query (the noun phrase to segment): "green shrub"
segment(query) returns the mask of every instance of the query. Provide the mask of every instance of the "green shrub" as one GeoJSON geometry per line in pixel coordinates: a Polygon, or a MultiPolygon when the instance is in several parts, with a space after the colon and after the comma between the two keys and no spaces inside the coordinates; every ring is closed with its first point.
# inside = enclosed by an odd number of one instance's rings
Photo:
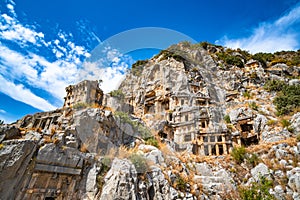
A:
{"type": "Polygon", "coordinates": [[[268,120],[266,124],[269,126],[271,126],[277,124],[277,121],[275,120],[269,119],[271,120],[268,120]]]}
{"type": "Polygon", "coordinates": [[[138,66],[144,65],[148,63],[148,60],[138,60],[138,61],[133,64],[132,63],[132,68],[134,68],[138,66]]]}
{"type": "Polygon", "coordinates": [[[291,133],[292,133],[296,130],[292,127],[290,126],[286,128],[288,129],[287,130],[291,133]]]}
{"type": "Polygon", "coordinates": [[[211,43],[205,41],[198,44],[205,49],[206,51],[207,49],[207,48],[210,44],[211,43]]]}
{"type": "Polygon", "coordinates": [[[260,159],[259,158],[257,154],[253,153],[252,153],[248,155],[247,158],[247,162],[253,166],[251,167],[255,167],[258,163],[259,164],[260,159]]]}
{"type": "Polygon", "coordinates": [[[119,99],[124,99],[125,97],[124,92],[123,94],[122,90],[118,89],[119,90],[114,90],[109,93],[111,97],[115,97],[119,99]]]}
{"type": "Polygon", "coordinates": [[[72,107],[75,109],[80,109],[89,107],[90,106],[86,103],[80,102],[76,104],[72,107]]]}
{"type": "Polygon", "coordinates": [[[250,104],[249,102],[249,107],[252,109],[257,111],[258,110],[258,106],[255,102],[251,102],[250,104]]]}
{"type": "Polygon", "coordinates": [[[271,81],[267,81],[264,86],[264,89],[269,92],[275,91],[276,92],[281,91],[286,85],[287,84],[283,81],[277,80],[269,80],[271,81]]]}
{"type": "Polygon", "coordinates": [[[259,181],[257,182],[251,183],[253,184],[249,187],[240,187],[239,190],[240,195],[243,200],[271,200],[275,199],[269,192],[270,188],[274,187],[273,186],[273,182],[264,177],[260,177],[259,181]]]}
{"type": "Polygon", "coordinates": [[[176,181],[175,179],[175,183],[176,189],[182,191],[180,192],[185,192],[186,190],[187,183],[186,182],[181,176],[177,176],[176,181]]]}
{"type": "Polygon", "coordinates": [[[296,136],[297,142],[300,142],[300,134],[299,132],[296,136]]]}
{"type": "Polygon", "coordinates": [[[289,126],[290,126],[290,122],[287,120],[286,119],[282,119],[281,122],[282,127],[285,128],[289,126]]]}
{"type": "Polygon", "coordinates": [[[242,147],[234,147],[231,153],[232,158],[234,159],[236,163],[241,164],[244,160],[246,157],[246,151],[245,147],[241,146],[242,147]]]}
{"type": "Polygon", "coordinates": [[[259,61],[264,68],[267,67],[267,62],[269,62],[273,60],[275,56],[273,54],[269,53],[257,53],[253,55],[252,58],[253,59],[259,61]]]}
{"type": "Polygon", "coordinates": [[[277,96],[275,98],[273,102],[275,105],[277,110],[277,114],[280,115],[288,114],[295,109],[299,107],[300,107],[300,85],[289,85],[282,81],[276,80],[271,80],[266,83],[264,87],[269,92],[273,91],[277,92],[277,96]]]}
{"type": "Polygon", "coordinates": [[[258,78],[258,76],[256,72],[252,72],[250,75],[251,80],[252,79],[254,79],[258,78]]]}
{"type": "Polygon", "coordinates": [[[243,97],[244,97],[248,99],[252,98],[251,97],[251,95],[249,91],[247,90],[243,93],[243,97]]]}
{"type": "Polygon", "coordinates": [[[143,173],[147,172],[148,168],[148,165],[146,160],[144,156],[136,153],[134,153],[129,156],[129,160],[132,162],[136,169],[137,173],[143,173]]]}
{"type": "Polygon", "coordinates": [[[102,191],[103,186],[105,182],[104,178],[106,173],[110,170],[112,161],[111,158],[107,157],[104,157],[101,161],[102,164],[100,170],[97,175],[96,180],[97,187],[99,191],[102,191]]]}
{"type": "Polygon", "coordinates": [[[176,50],[172,50],[168,49],[170,50],[164,50],[160,51],[160,53],[153,57],[156,58],[157,58],[161,56],[161,59],[158,61],[167,60],[169,58],[173,58],[177,61],[179,62],[183,62],[185,59],[181,56],[179,52],[176,52],[176,50]]]}
{"type": "Polygon", "coordinates": [[[230,65],[234,65],[241,68],[245,65],[244,64],[243,62],[239,57],[230,55],[228,53],[222,52],[220,53],[215,54],[217,55],[219,59],[223,60],[226,64],[230,65]]]}
{"type": "Polygon", "coordinates": [[[0,143],[0,150],[4,148],[4,144],[2,143],[0,143]]]}
{"type": "Polygon", "coordinates": [[[183,46],[188,48],[189,47],[192,45],[191,42],[187,41],[184,41],[180,42],[183,46]]]}
{"type": "Polygon", "coordinates": [[[300,107],[300,85],[285,85],[285,87],[278,93],[277,94],[276,98],[275,98],[273,103],[275,104],[278,114],[279,115],[289,114],[290,112],[299,107],[300,107]]]}
{"type": "Polygon", "coordinates": [[[231,123],[231,120],[229,115],[225,115],[224,117],[224,121],[227,123],[231,123]]]}
{"type": "Polygon", "coordinates": [[[157,139],[154,137],[150,137],[146,139],[145,142],[147,145],[151,145],[156,147],[159,148],[159,145],[157,139]]]}
{"type": "Polygon", "coordinates": [[[109,170],[111,166],[112,160],[110,157],[105,156],[101,161],[102,165],[102,166],[101,170],[106,171],[108,171],[109,170]]]}
{"type": "Polygon", "coordinates": [[[123,123],[127,123],[131,125],[135,131],[136,131],[140,134],[141,138],[145,140],[149,138],[153,137],[149,129],[145,126],[137,121],[133,121],[127,113],[124,112],[120,112],[118,111],[114,113],[114,116],[118,117],[121,121],[123,123]]]}

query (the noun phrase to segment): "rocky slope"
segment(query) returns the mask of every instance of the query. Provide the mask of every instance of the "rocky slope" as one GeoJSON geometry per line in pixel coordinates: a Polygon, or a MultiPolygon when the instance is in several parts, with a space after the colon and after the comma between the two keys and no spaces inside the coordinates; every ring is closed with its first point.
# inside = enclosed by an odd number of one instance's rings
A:
{"type": "Polygon", "coordinates": [[[26,116],[15,123],[0,126],[0,199],[162,199],[300,199],[300,133],[299,92],[300,60],[299,52],[281,52],[273,54],[257,54],[253,55],[241,50],[233,50],[205,43],[193,45],[184,42],[173,46],[147,61],[138,61],[122,83],[119,89],[105,96],[102,105],[64,108],[49,112],[26,116]]]}

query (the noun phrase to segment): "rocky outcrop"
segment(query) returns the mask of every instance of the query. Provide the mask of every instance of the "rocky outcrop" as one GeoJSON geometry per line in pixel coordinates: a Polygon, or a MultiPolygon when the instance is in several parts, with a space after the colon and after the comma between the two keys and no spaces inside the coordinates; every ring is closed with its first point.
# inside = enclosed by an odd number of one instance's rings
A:
{"type": "Polygon", "coordinates": [[[113,149],[117,149],[120,145],[128,145],[135,141],[140,136],[138,132],[133,131],[132,124],[121,120],[117,117],[112,115],[111,111],[97,108],[70,109],[60,110],[47,113],[39,113],[35,116],[23,118],[13,125],[6,125],[1,127],[1,139],[0,154],[1,160],[0,164],[1,170],[0,176],[2,180],[0,194],[3,199],[34,199],[40,197],[47,198],[45,197],[68,199],[92,199],[96,198],[98,192],[97,179],[98,172],[101,166],[96,156],[104,155],[113,149]],[[10,185],[9,189],[3,189],[10,185]]]}
{"type": "Polygon", "coordinates": [[[2,147],[0,151],[0,180],[1,178],[0,187],[0,193],[1,199],[14,199],[16,195],[16,192],[21,190],[21,184],[25,177],[25,173],[35,152],[37,147],[37,142],[30,140],[9,140],[2,142],[2,147]]]}
{"type": "Polygon", "coordinates": [[[105,185],[103,186],[102,193],[100,199],[101,200],[109,200],[120,199],[129,200],[133,199],[134,200],[138,199],[137,194],[137,173],[135,169],[134,165],[127,160],[122,160],[117,158],[113,160],[111,169],[110,169],[105,177],[105,185]]]}
{"type": "Polygon", "coordinates": [[[289,125],[293,128],[295,133],[300,133],[300,112],[299,112],[295,114],[294,114],[291,119],[291,121],[290,119],[291,125],[289,125]]]}
{"type": "Polygon", "coordinates": [[[198,199],[241,199],[243,195],[264,192],[278,199],[300,199],[300,145],[299,141],[300,114],[281,118],[276,115],[276,106],[271,103],[276,97],[276,93],[262,87],[267,80],[280,80],[293,87],[299,85],[299,67],[280,63],[262,63],[261,59],[256,60],[248,53],[241,50],[234,50],[212,45],[191,45],[184,42],[173,46],[146,61],[140,61],[133,65],[131,72],[127,74],[119,89],[104,96],[97,82],[84,81],[77,85],[66,87],[67,94],[64,107],[53,111],[27,115],[13,124],[0,126],[0,199],[134,199],[138,200],[179,199],[191,200],[198,199]],[[245,146],[246,150],[240,147],[245,146]]]}

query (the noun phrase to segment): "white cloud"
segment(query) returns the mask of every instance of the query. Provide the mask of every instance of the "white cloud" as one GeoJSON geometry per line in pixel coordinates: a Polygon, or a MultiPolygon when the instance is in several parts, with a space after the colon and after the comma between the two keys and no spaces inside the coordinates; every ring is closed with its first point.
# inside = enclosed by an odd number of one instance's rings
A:
{"type": "Polygon", "coordinates": [[[34,94],[28,89],[25,88],[24,85],[20,84],[15,84],[12,82],[7,81],[5,78],[0,75],[0,83],[1,83],[0,87],[0,91],[16,100],[20,101],[39,109],[44,111],[48,110],[52,110],[56,108],[53,106],[48,102],[40,97],[39,97],[34,94]]]}
{"type": "Polygon", "coordinates": [[[81,76],[80,79],[98,80],[102,80],[101,86],[100,86],[104,93],[107,93],[118,88],[119,85],[124,78],[126,74],[124,72],[129,68],[128,64],[124,62],[119,64],[118,66],[108,67],[103,67],[101,63],[102,62],[93,62],[95,63],[85,62],[83,68],[80,72],[81,76]]]}
{"type": "Polygon", "coordinates": [[[14,41],[16,41],[23,44],[24,45],[27,43],[31,43],[36,44],[39,40],[43,40],[44,36],[45,35],[41,32],[37,32],[32,29],[34,27],[30,28],[26,27],[20,24],[16,19],[11,17],[6,14],[2,14],[0,18],[0,36],[4,39],[14,41]]]}
{"type": "Polygon", "coordinates": [[[42,89],[50,94],[57,99],[55,102],[62,104],[62,98],[65,94],[65,86],[75,82],[80,65],[85,56],[89,55],[86,49],[83,47],[75,45],[72,41],[72,34],[67,34],[60,31],[57,36],[57,39],[50,41],[45,41],[43,33],[36,31],[34,26],[24,25],[19,22],[15,15],[11,15],[14,11],[14,2],[12,1],[6,5],[11,10],[9,15],[5,13],[0,16],[0,40],[9,40],[14,42],[22,48],[24,53],[20,52],[20,50],[14,50],[13,48],[9,48],[0,42],[0,73],[1,77],[0,82],[2,92],[17,100],[22,101],[35,107],[42,110],[47,110],[55,107],[46,103],[46,101],[31,92],[29,88],[25,88],[25,85],[29,85],[32,88],[42,89]],[[42,47],[44,52],[47,49],[55,55],[56,60],[50,62],[44,57],[33,53],[31,50],[38,47],[42,47]],[[29,95],[23,98],[10,92],[3,86],[9,84],[12,89],[11,91],[20,91],[24,93],[29,95]],[[34,99],[33,103],[29,103],[29,96],[34,99]],[[22,84],[13,84],[17,82],[22,84]]]}
{"type": "MultiPolygon", "coordinates": [[[[35,26],[25,25],[20,23],[15,15],[4,14],[0,15],[0,91],[14,99],[25,103],[41,110],[50,110],[62,105],[63,96],[65,96],[65,87],[70,84],[75,84],[84,79],[96,80],[103,79],[102,87],[105,93],[117,88],[117,87],[129,65],[133,63],[132,59],[121,54],[116,49],[106,48],[101,52],[102,57],[96,63],[83,63],[84,59],[91,56],[87,51],[85,47],[79,46],[74,43],[72,34],[59,31],[56,38],[50,41],[46,41],[44,33],[36,31],[35,26]],[[32,50],[39,47],[52,53],[55,59],[51,61],[45,57],[32,50]],[[54,106],[37,93],[35,94],[36,89],[43,90],[55,98],[50,102],[55,102],[54,106]],[[1,40],[9,40],[22,47],[22,51],[4,45],[1,40]]],[[[10,2],[8,6],[10,13],[14,13],[14,3],[10,2]]]]}
{"type": "Polygon", "coordinates": [[[297,4],[294,8],[284,15],[276,20],[272,22],[266,22],[262,23],[257,27],[253,30],[252,34],[248,37],[235,39],[230,39],[226,36],[220,40],[215,42],[225,46],[233,48],[239,48],[248,50],[253,53],[262,52],[272,52],[284,50],[297,50],[300,44],[299,43],[300,35],[299,30],[295,30],[294,27],[299,27],[300,17],[300,4],[297,4]]]}
{"type": "Polygon", "coordinates": [[[1,109],[0,108],[0,113],[5,114],[7,112],[5,110],[1,109]]]}

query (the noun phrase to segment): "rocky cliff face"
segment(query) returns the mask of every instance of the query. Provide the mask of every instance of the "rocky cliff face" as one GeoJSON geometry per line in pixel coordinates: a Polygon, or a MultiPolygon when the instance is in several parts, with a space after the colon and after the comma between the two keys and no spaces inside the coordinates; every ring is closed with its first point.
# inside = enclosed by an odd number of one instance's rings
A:
{"type": "MultiPolygon", "coordinates": [[[[150,199],[298,199],[300,195],[300,162],[300,144],[299,140],[300,120],[298,98],[300,69],[299,64],[289,65],[294,60],[283,53],[278,53],[268,57],[261,57],[239,50],[232,50],[204,43],[194,45],[182,43],[171,47],[149,60],[136,62],[118,90],[103,96],[102,105],[75,105],[54,111],[26,116],[13,124],[0,126],[0,199],[150,199]],[[278,62],[278,58],[287,58],[286,64],[278,62]]],[[[69,93],[70,99],[73,94],[69,93]]]]}

